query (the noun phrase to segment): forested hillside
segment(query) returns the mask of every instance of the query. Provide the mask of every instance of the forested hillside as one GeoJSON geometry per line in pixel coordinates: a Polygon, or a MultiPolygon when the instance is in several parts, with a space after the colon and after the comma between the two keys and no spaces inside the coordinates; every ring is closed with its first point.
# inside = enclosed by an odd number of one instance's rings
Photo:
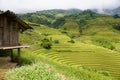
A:
{"type": "Polygon", "coordinates": [[[83,11],[75,9],[70,9],[72,10],[51,10],[39,11],[35,13],[31,13],[19,15],[19,17],[26,21],[31,22],[33,26],[33,22],[35,26],[38,25],[45,25],[49,27],[56,28],[54,29],[59,29],[62,33],[67,35],[72,38],[79,38],[81,36],[89,36],[96,37],[95,41],[93,37],[91,40],[96,42],[94,44],[100,45],[107,48],[111,49],[115,49],[115,46],[117,45],[113,45],[113,44],[109,38],[112,39],[110,38],[114,39],[112,40],[115,44],[118,40],[119,42],[120,30],[120,20],[119,16],[112,15],[114,16],[104,14],[100,14],[90,11],[92,10],[87,10],[83,11]],[[103,39],[104,38],[106,39],[101,43],[99,43],[99,39],[103,39]],[[108,46],[103,45],[104,41],[108,46]]]}
{"type": "MultiPolygon", "coordinates": [[[[93,34],[97,34],[99,28],[99,31],[103,31],[107,28],[108,30],[113,31],[119,32],[120,28],[120,22],[119,24],[120,19],[119,16],[115,15],[112,16],[103,14],[98,14],[94,12],[90,11],[92,10],[87,10],[83,11],[75,9],[70,9],[72,10],[51,10],[39,11],[35,13],[33,13],[23,14],[19,15],[19,17],[26,21],[27,21],[38,24],[39,25],[45,25],[53,28],[57,28],[58,30],[58,28],[66,32],[67,31],[68,33],[73,30],[76,30],[76,33],[80,36],[79,34],[93,34]],[[89,29],[90,30],[93,28],[97,28],[93,31],[92,31],[89,33],[89,29]]],[[[75,36],[74,34],[73,36],[75,36]]]]}
{"type": "Polygon", "coordinates": [[[81,10],[77,9],[61,10],[63,9],[56,9],[54,10],[48,10],[38,11],[34,13],[21,14],[17,15],[24,20],[25,20],[39,24],[48,25],[48,26],[52,26],[52,23],[53,25],[56,20],[57,19],[61,18],[67,15],[72,15],[81,13],[81,10]]]}

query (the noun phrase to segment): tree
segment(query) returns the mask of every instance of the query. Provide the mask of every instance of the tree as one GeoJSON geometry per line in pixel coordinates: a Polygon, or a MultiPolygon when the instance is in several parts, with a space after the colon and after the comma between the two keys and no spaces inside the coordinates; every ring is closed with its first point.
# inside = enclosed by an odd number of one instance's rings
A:
{"type": "Polygon", "coordinates": [[[113,25],[113,28],[119,31],[120,31],[120,24],[117,24],[113,25]]]}
{"type": "Polygon", "coordinates": [[[4,12],[0,10],[0,14],[4,12]]]}
{"type": "Polygon", "coordinates": [[[41,46],[46,49],[51,49],[52,45],[52,42],[48,39],[46,38],[42,40],[41,46]]]}
{"type": "Polygon", "coordinates": [[[54,28],[59,28],[57,27],[61,26],[65,24],[65,19],[63,18],[59,18],[52,24],[54,28]]]}
{"type": "Polygon", "coordinates": [[[120,18],[120,16],[117,14],[113,15],[114,18],[120,18]]]}
{"type": "Polygon", "coordinates": [[[87,22],[83,19],[79,20],[78,19],[77,23],[79,26],[79,31],[82,36],[83,33],[83,27],[86,23],[87,22]]]}

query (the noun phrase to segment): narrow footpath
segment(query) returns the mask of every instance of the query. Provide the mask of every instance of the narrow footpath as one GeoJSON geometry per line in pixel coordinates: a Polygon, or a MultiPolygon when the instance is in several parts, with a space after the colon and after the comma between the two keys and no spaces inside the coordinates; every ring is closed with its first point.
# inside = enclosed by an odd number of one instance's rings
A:
{"type": "Polygon", "coordinates": [[[3,79],[5,76],[8,70],[16,67],[17,63],[14,63],[10,61],[10,57],[0,57],[0,80],[4,80],[3,79]]]}

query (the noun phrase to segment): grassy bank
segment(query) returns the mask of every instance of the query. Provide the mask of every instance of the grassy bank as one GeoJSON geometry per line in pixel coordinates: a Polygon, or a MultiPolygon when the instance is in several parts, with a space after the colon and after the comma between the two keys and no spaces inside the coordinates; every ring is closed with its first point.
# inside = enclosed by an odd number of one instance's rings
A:
{"type": "Polygon", "coordinates": [[[21,65],[28,63],[29,64],[32,62],[32,64],[31,65],[25,65],[19,68],[14,69],[9,71],[7,76],[6,76],[5,80],[20,80],[18,79],[27,80],[35,80],[33,79],[40,80],[48,80],[46,79],[53,80],[115,80],[115,79],[104,73],[101,73],[94,69],[93,68],[83,67],[82,66],[78,68],[77,67],[73,67],[70,65],[64,64],[61,62],[59,62],[55,60],[49,58],[44,55],[40,54],[38,54],[39,50],[33,51],[32,53],[27,50],[23,50],[22,57],[22,61],[21,65]],[[23,58],[26,57],[26,60],[23,58]],[[29,53],[26,53],[27,52],[29,53]]]}

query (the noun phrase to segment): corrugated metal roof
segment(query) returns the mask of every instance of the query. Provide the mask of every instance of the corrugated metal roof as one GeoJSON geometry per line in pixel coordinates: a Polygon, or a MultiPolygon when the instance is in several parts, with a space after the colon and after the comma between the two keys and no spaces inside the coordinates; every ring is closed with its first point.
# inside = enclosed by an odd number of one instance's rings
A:
{"type": "Polygon", "coordinates": [[[17,16],[17,15],[12,12],[8,10],[9,11],[3,12],[5,13],[0,14],[0,16],[6,16],[10,18],[12,18],[10,19],[16,22],[20,25],[19,27],[24,30],[29,29],[34,29],[32,27],[27,24],[22,20],[18,17],[17,16]]]}

